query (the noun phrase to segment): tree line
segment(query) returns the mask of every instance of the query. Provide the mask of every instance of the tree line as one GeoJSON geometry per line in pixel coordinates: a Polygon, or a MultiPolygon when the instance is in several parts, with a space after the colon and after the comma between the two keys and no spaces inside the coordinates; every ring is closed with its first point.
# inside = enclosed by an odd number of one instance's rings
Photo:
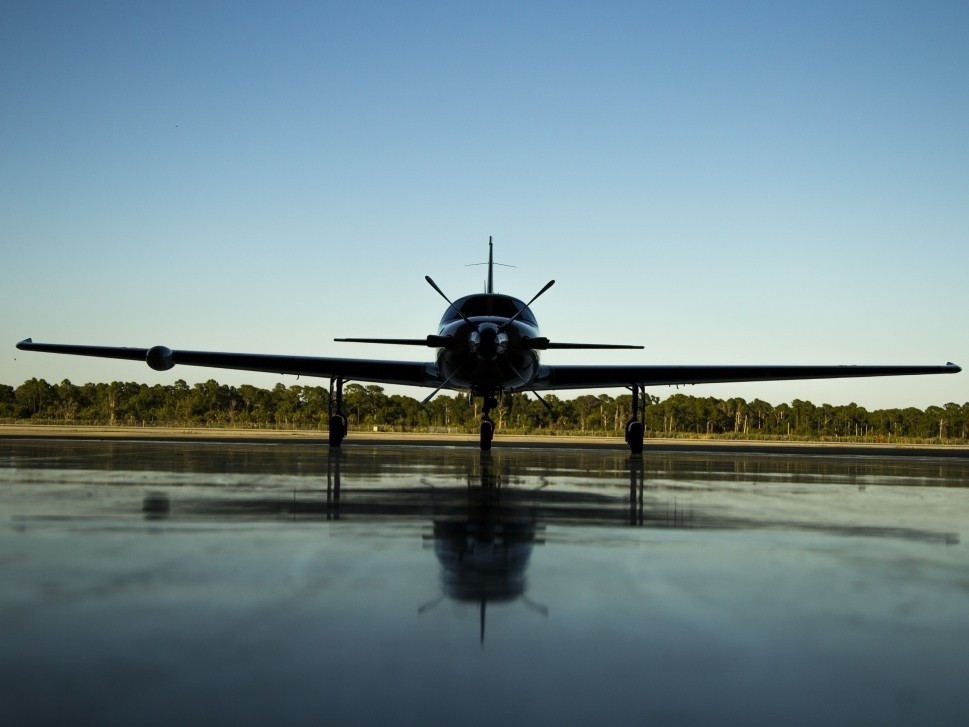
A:
{"type": "MultiPolygon", "coordinates": [[[[249,385],[227,386],[212,379],[190,386],[182,379],[170,385],[125,382],[73,384],[67,379],[55,385],[34,377],[19,386],[0,385],[0,419],[9,423],[26,422],[97,425],[327,429],[330,393],[327,387],[278,384],[270,390],[249,385]]],[[[965,443],[969,434],[969,404],[870,410],[853,403],[845,405],[816,404],[798,399],[776,405],[757,399],[698,397],[676,393],[665,399],[650,395],[644,419],[647,437],[714,437],[878,441],[908,440],[965,443]]],[[[477,432],[481,403],[463,394],[440,394],[425,405],[410,396],[384,394],[383,387],[350,383],[344,387],[344,407],[351,427],[390,431],[477,432]]],[[[498,429],[507,433],[578,433],[621,436],[631,412],[632,394],[613,396],[604,394],[562,399],[552,394],[543,395],[547,406],[530,395],[517,393],[506,397],[492,415],[498,429]]]]}

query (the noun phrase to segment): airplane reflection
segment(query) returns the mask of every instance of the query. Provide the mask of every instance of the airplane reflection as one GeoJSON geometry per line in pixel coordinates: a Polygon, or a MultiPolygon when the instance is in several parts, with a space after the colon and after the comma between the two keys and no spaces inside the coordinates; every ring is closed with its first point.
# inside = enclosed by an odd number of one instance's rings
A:
{"type": "MultiPolygon", "coordinates": [[[[518,537],[512,531],[528,521],[539,531],[547,525],[736,530],[774,529],[822,532],[837,535],[861,535],[954,544],[959,535],[906,527],[881,527],[852,520],[828,518],[815,523],[802,516],[797,505],[780,509],[752,507],[739,496],[761,485],[784,488],[787,476],[747,470],[731,481],[720,471],[694,470],[689,477],[673,476],[668,462],[653,463],[650,457],[627,456],[608,471],[563,470],[560,474],[528,466],[519,457],[487,452],[452,462],[424,476],[412,473],[406,478],[375,479],[369,455],[358,462],[353,451],[334,450],[326,458],[325,471],[299,480],[320,483],[321,487],[260,487],[255,495],[243,487],[224,495],[219,487],[211,487],[212,495],[180,497],[173,503],[157,488],[145,495],[142,508],[145,518],[286,518],[294,520],[381,521],[430,520],[441,534],[456,533],[454,522],[466,523],[462,537],[518,537]],[[738,492],[736,482],[743,482],[752,489],[738,492]]],[[[805,502],[814,490],[795,493],[805,502]]],[[[859,493],[867,490],[863,482],[852,482],[859,493]]],[[[769,497],[769,489],[755,490],[769,497]]]]}
{"type": "Polygon", "coordinates": [[[526,571],[534,545],[545,542],[538,534],[544,532],[544,526],[536,522],[535,507],[502,506],[501,476],[492,470],[490,454],[483,454],[477,487],[472,486],[472,477],[468,479],[466,513],[443,513],[434,519],[432,532],[424,538],[431,542],[441,569],[442,595],[420,606],[417,614],[422,614],[438,605],[445,598],[478,605],[480,626],[479,639],[484,643],[487,607],[489,603],[506,603],[518,600],[544,616],[548,615],[548,608],[530,600],[526,595],[526,571]]]}
{"type": "MultiPolygon", "coordinates": [[[[777,530],[824,533],[829,535],[877,537],[950,545],[959,543],[958,534],[909,527],[868,525],[855,519],[828,517],[816,523],[796,505],[783,508],[751,506],[749,494],[760,491],[753,479],[745,492],[713,487],[702,476],[687,484],[660,477],[671,469],[650,469],[650,458],[627,456],[618,472],[581,474],[580,470],[568,470],[560,476],[538,475],[517,458],[490,452],[462,460],[464,473],[459,479],[459,468],[452,465],[401,481],[373,479],[373,462],[357,463],[351,450],[330,450],[324,475],[300,479],[326,486],[262,488],[258,495],[239,487],[229,494],[172,499],[163,491],[154,490],[143,496],[142,513],[147,520],[179,518],[289,519],[300,522],[319,520],[341,523],[394,523],[421,521],[432,523],[422,536],[425,546],[433,549],[440,568],[441,594],[417,608],[422,615],[446,599],[478,606],[480,614],[480,638],[483,642],[488,604],[519,602],[545,616],[549,609],[527,598],[527,572],[535,546],[544,544],[548,526],[555,526],[558,539],[573,526],[722,530],[777,530]],[[650,483],[646,472],[655,473],[650,483]]],[[[786,489],[777,494],[785,503],[786,489]]]]}

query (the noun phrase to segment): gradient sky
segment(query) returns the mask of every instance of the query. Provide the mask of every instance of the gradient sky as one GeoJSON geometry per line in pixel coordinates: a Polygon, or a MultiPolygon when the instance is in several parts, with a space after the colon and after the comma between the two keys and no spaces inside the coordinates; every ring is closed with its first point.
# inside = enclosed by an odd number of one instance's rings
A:
{"type": "MultiPolygon", "coordinates": [[[[969,297],[969,2],[467,2],[6,2],[0,6],[0,342],[0,382],[16,386],[33,376],[59,381],[219,382],[270,386],[296,378],[183,367],[159,374],[143,365],[20,352],[13,345],[28,336],[41,341],[424,360],[429,350],[334,343],[341,336],[421,337],[434,331],[445,304],[422,278],[429,273],[452,298],[482,289],[487,242],[494,235],[496,259],[517,267],[496,269],[497,289],[527,300],[551,277],[559,282],[532,307],[551,340],[645,344],[645,351],[547,352],[546,363],[969,363],[965,321],[969,297]]],[[[682,389],[693,395],[917,407],[969,400],[969,373],[945,377],[701,386],[682,389]]],[[[421,398],[426,391],[390,388],[421,398]]]]}

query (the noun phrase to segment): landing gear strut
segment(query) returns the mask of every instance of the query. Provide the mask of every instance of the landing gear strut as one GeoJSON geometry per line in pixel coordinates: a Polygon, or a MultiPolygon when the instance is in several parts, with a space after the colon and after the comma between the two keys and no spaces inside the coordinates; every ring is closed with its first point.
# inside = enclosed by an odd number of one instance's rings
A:
{"type": "Polygon", "coordinates": [[[627,422],[625,430],[625,441],[629,444],[631,454],[642,454],[644,445],[644,425],[639,413],[642,411],[644,417],[647,398],[643,387],[639,385],[634,385],[631,387],[632,393],[632,418],[627,422]]]}
{"type": "Polygon", "coordinates": [[[343,408],[343,386],[346,380],[340,377],[330,380],[329,411],[329,447],[334,448],[339,448],[348,431],[348,424],[343,408]]]}
{"type": "Polygon", "coordinates": [[[498,406],[498,397],[493,393],[488,393],[483,396],[483,410],[480,427],[480,448],[483,452],[491,450],[495,427],[490,415],[490,411],[494,408],[498,406]]]}

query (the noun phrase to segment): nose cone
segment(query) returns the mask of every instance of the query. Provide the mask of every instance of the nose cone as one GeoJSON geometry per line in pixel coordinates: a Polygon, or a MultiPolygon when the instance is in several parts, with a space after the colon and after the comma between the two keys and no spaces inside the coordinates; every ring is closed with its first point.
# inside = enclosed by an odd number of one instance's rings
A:
{"type": "Polygon", "coordinates": [[[481,324],[478,329],[471,332],[468,339],[469,349],[478,356],[479,360],[486,361],[493,361],[499,356],[507,353],[509,339],[507,333],[499,330],[497,325],[491,323],[481,324]]]}

